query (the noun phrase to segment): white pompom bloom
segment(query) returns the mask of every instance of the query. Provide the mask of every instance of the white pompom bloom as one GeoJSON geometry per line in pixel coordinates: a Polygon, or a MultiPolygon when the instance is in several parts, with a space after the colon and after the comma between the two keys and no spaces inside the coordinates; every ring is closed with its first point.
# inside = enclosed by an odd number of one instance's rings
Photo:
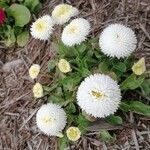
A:
{"type": "Polygon", "coordinates": [[[115,113],[119,106],[119,104],[121,100],[121,92],[119,87],[116,81],[113,80],[113,79],[106,75],[102,74],[93,74],[95,75],[91,75],[84,80],[80,85],[77,92],[77,100],[78,104],[81,108],[84,111],[88,114],[93,116],[96,117],[102,118],[115,113]]]}
{"type": "Polygon", "coordinates": [[[31,35],[36,39],[44,40],[48,40],[51,34],[52,34],[53,26],[54,24],[52,18],[48,15],[46,15],[38,19],[34,22],[33,23],[31,26],[31,35]]]}
{"type": "Polygon", "coordinates": [[[130,29],[130,28],[120,24],[113,24],[111,25],[110,25],[106,28],[105,28],[100,36],[99,43],[101,49],[103,53],[109,56],[114,57],[121,58],[128,57],[136,48],[137,41],[136,36],[132,29],[130,29]]]}
{"type": "Polygon", "coordinates": [[[66,114],[64,110],[58,105],[51,103],[47,103],[49,104],[42,105],[40,109],[38,111],[36,115],[36,122],[39,129],[44,133],[50,136],[56,136],[60,134],[65,127],[66,123],[66,114]]]}
{"type": "Polygon", "coordinates": [[[62,25],[63,24],[69,21],[70,18],[77,15],[79,13],[78,9],[70,5],[66,4],[60,4],[56,6],[52,12],[52,17],[55,23],[58,24],[62,25]]]}
{"type": "Polygon", "coordinates": [[[85,19],[81,18],[77,18],[77,19],[72,20],[70,24],[67,25],[64,29],[62,33],[62,40],[65,45],[70,46],[74,46],[75,44],[79,44],[85,40],[87,35],[89,34],[90,30],[90,23],[85,19]]]}

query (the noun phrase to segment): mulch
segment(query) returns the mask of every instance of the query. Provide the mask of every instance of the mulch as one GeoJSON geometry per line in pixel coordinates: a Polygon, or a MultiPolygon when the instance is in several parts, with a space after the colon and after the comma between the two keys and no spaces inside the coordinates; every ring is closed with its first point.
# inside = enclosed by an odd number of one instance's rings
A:
{"type": "MultiPolygon", "coordinates": [[[[41,83],[46,85],[50,83],[52,78],[50,74],[47,73],[47,63],[54,55],[56,47],[52,44],[51,40],[46,42],[36,40],[31,38],[27,45],[23,48],[19,48],[15,47],[11,48],[5,48],[1,43],[0,50],[0,126],[0,150],[58,150],[58,145],[57,138],[44,136],[37,128],[35,121],[35,115],[38,108],[43,104],[47,102],[47,98],[46,97],[36,100],[33,99],[32,91],[32,87],[34,83],[29,77],[28,73],[28,69],[32,63],[37,63],[41,65],[42,69],[39,77],[37,80],[41,83]]],[[[80,10],[79,16],[88,19],[92,25],[92,29],[90,35],[94,37],[98,37],[101,31],[107,26],[112,23],[122,23],[132,28],[135,32],[138,39],[138,43],[135,55],[137,59],[144,56],[146,58],[146,62],[148,73],[150,68],[150,0],[75,0],[68,0],[64,1],[58,0],[45,0],[42,9],[38,15],[39,16],[50,13],[56,5],[62,2],[66,2],[76,7],[80,10]]],[[[89,132],[76,143],[71,145],[67,149],[80,150],[128,150],[132,149],[141,150],[146,150],[150,149],[150,118],[130,113],[124,113],[124,122],[122,126],[110,126],[102,120],[100,122],[96,122],[89,128],[89,132]],[[107,128],[111,133],[116,135],[116,142],[109,144],[102,142],[98,136],[101,129],[107,128]]],[[[56,36],[60,38],[61,27],[56,27],[55,32],[56,36]]],[[[150,103],[150,98],[148,97],[144,98],[145,103],[150,103]]]]}

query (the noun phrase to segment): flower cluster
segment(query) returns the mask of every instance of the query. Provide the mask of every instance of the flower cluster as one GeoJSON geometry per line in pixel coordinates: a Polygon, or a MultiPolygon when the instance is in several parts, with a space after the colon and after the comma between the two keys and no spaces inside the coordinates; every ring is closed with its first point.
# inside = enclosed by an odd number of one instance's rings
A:
{"type": "MultiPolygon", "coordinates": [[[[57,80],[52,82],[52,87],[45,88],[40,83],[36,83],[33,88],[33,94],[35,98],[39,98],[43,97],[44,89],[50,103],[43,105],[38,111],[36,117],[37,125],[40,130],[46,134],[51,136],[55,136],[63,138],[67,136],[68,139],[75,142],[80,138],[88,123],[87,121],[93,121],[97,118],[111,117],[116,113],[121,104],[121,100],[123,96],[122,90],[136,89],[136,88],[140,87],[144,78],[139,76],[143,74],[146,70],[144,57],[134,64],[130,59],[131,53],[136,49],[137,39],[133,30],[121,24],[112,24],[105,28],[100,35],[99,40],[99,49],[95,48],[93,43],[89,40],[86,40],[91,28],[89,21],[83,18],[76,18],[71,21],[64,28],[61,35],[61,41],[63,42],[58,43],[58,54],[56,59],[49,62],[51,68],[50,73],[53,72],[57,80]],[[66,126],[66,133],[63,132],[66,126]]],[[[42,40],[48,40],[52,32],[54,25],[57,24],[61,25],[68,22],[73,17],[79,13],[76,8],[67,4],[62,4],[55,7],[52,13],[52,17],[47,15],[40,18],[31,25],[31,33],[33,37],[42,40]]],[[[34,63],[29,70],[29,74],[32,79],[36,79],[40,71],[40,66],[34,63]]]]}
{"type": "MultiPolygon", "coordinates": [[[[70,19],[70,18],[75,16],[79,13],[78,9],[67,4],[61,4],[57,6],[56,6],[52,12],[52,17],[48,15],[46,15],[38,19],[32,24],[31,29],[31,35],[36,39],[44,40],[48,40],[52,32],[54,24],[58,24],[61,25],[68,22],[70,19]]],[[[73,46],[77,44],[79,44],[85,40],[90,31],[90,24],[88,21],[88,20],[81,18],[76,18],[78,19],[74,19],[63,29],[61,38],[64,44],[69,46],[73,46]]]]}

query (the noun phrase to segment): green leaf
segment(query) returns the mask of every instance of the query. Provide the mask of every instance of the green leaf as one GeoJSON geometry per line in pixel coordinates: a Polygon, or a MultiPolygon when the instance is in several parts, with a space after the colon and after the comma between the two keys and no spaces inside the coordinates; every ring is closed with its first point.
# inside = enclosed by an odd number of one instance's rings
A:
{"type": "Polygon", "coordinates": [[[134,63],[134,59],[131,55],[130,57],[127,57],[124,61],[124,62],[126,66],[126,68],[130,70],[132,67],[134,63]]]}
{"type": "Polygon", "coordinates": [[[43,90],[47,92],[50,92],[57,88],[58,84],[55,84],[51,85],[49,86],[51,87],[47,86],[43,86],[43,90]]]}
{"type": "Polygon", "coordinates": [[[119,116],[111,115],[107,117],[106,120],[108,122],[115,125],[120,124],[124,123],[123,122],[122,118],[119,116]]]}
{"type": "Polygon", "coordinates": [[[140,86],[143,82],[145,77],[143,76],[137,77],[136,75],[132,74],[122,82],[120,86],[122,90],[128,90],[129,89],[133,90],[139,87],[140,87],[140,86]]]}
{"type": "Polygon", "coordinates": [[[98,51],[94,51],[94,54],[99,61],[103,60],[102,59],[102,54],[98,51]]]}
{"type": "Polygon", "coordinates": [[[21,34],[23,31],[24,33],[23,28],[24,27],[15,26],[13,27],[14,29],[15,36],[16,34],[17,36],[21,34]]]}
{"type": "Polygon", "coordinates": [[[70,114],[75,113],[76,112],[76,108],[74,104],[75,103],[70,103],[66,108],[67,112],[70,114]]]}
{"type": "Polygon", "coordinates": [[[103,62],[99,64],[98,68],[99,68],[101,72],[108,72],[109,71],[109,67],[110,63],[109,61],[103,61],[103,62]]]}
{"type": "Polygon", "coordinates": [[[126,72],[126,65],[125,64],[121,62],[116,62],[118,63],[113,63],[113,68],[114,68],[119,71],[122,72],[126,72]]]}
{"type": "Polygon", "coordinates": [[[146,80],[142,83],[140,87],[142,91],[142,94],[145,96],[149,96],[150,94],[150,79],[146,80]]]}
{"type": "Polygon", "coordinates": [[[17,37],[17,44],[22,47],[26,45],[29,39],[29,33],[26,31],[23,32],[19,35],[17,37]]]}
{"type": "Polygon", "coordinates": [[[134,112],[138,114],[149,116],[150,116],[150,106],[143,103],[139,101],[130,101],[126,102],[121,102],[120,108],[125,111],[130,111],[134,112]]]}
{"type": "Polygon", "coordinates": [[[103,141],[107,143],[111,143],[114,142],[115,138],[110,135],[110,134],[107,130],[103,130],[100,132],[100,136],[103,141]]]}
{"type": "Polygon", "coordinates": [[[63,98],[57,95],[50,95],[50,97],[48,99],[49,102],[51,102],[59,104],[63,102],[65,100],[63,98]]]}
{"type": "Polygon", "coordinates": [[[81,114],[80,113],[77,119],[78,128],[79,128],[82,134],[86,133],[87,129],[87,127],[88,127],[90,123],[86,118],[84,118],[86,117],[81,114]]]}
{"type": "Polygon", "coordinates": [[[81,43],[81,44],[76,46],[76,49],[82,54],[84,52],[85,52],[87,46],[83,43],[81,43]]]}
{"type": "Polygon", "coordinates": [[[40,2],[39,0],[25,0],[24,5],[28,7],[31,11],[35,11],[37,6],[41,3],[40,2]]]}
{"type": "Polygon", "coordinates": [[[51,72],[56,66],[56,60],[49,60],[48,63],[48,72],[51,72]]]}
{"type": "Polygon", "coordinates": [[[81,69],[82,77],[86,77],[90,75],[91,73],[87,68],[83,68],[81,69]]]}
{"type": "Polygon", "coordinates": [[[64,88],[65,89],[70,91],[74,91],[75,87],[80,83],[81,77],[77,74],[73,74],[69,76],[66,76],[61,82],[64,88]]]}
{"type": "Polygon", "coordinates": [[[3,2],[0,2],[0,8],[4,8],[2,9],[9,7],[8,5],[5,1],[1,1],[3,2]]]}
{"type": "Polygon", "coordinates": [[[129,111],[130,111],[130,107],[127,103],[123,102],[121,102],[120,107],[121,110],[126,112],[129,111]]]}
{"type": "Polygon", "coordinates": [[[59,138],[58,142],[59,148],[59,150],[65,150],[65,148],[67,148],[69,144],[69,142],[67,137],[66,134],[63,138],[59,138]]]}
{"type": "Polygon", "coordinates": [[[8,29],[5,33],[6,38],[5,40],[5,44],[7,47],[11,47],[14,43],[15,45],[16,39],[14,32],[14,29],[9,26],[7,26],[7,30],[8,29]]]}
{"type": "Polygon", "coordinates": [[[58,52],[61,57],[72,57],[70,58],[78,56],[79,54],[75,48],[73,47],[67,47],[67,46],[63,44],[64,43],[60,41],[59,43],[58,41],[58,52]]]}
{"type": "Polygon", "coordinates": [[[27,24],[29,23],[31,16],[30,12],[28,8],[22,5],[18,4],[13,4],[8,8],[8,12],[7,10],[8,15],[13,17],[15,20],[15,25],[18,26],[22,27],[27,24]]]}

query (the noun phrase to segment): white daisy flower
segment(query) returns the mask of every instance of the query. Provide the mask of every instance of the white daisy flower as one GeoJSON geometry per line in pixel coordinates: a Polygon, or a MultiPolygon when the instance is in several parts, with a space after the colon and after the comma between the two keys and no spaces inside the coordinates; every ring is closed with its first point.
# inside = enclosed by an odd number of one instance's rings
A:
{"type": "Polygon", "coordinates": [[[51,103],[47,103],[49,104],[42,105],[40,109],[38,111],[36,115],[36,122],[39,129],[44,133],[50,136],[56,136],[60,134],[65,127],[66,123],[66,114],[64,110],[58,105],[51,103]]]}
{"type": "Polygon", "coordinates": [[[31,32],[31,35],[36,39],[44,40],[48,40],[50,36],[52,33],[53,26],[54,24],[51,17],[48,15],[46,15],[38,19],[31,25],[31,30],[30,28],[31,32]]]}
{"type": "Polygon", "coordinates": [[[77,15],[79,13],[78,9],[70,5],[66,4],[60,4],[56,6],[52,12],[52,17],[55,23],[58,24],[62,25],[63,24],[69,21],[70,18],[77,15]]]}
{"type": "Polygon", "coordinates": [[[84,111],[88,114],[93,116],[96,117],[102,118],[114,113],[118,109],[121,98],[121,92],[117,83],[117,82],[108,76],[103,74],[93,74],[95,75],[91,75],[84,80],[80,85],[77,92],[77,100],[78,104],[81,108],[84,111]]]}
{"type": "Polygon", "coordinates": [[[62,40],[65,45],[70,46],[74,46],[75,44],[79,44],[85,40],[87,35],[89,34],[90,30],[90,23],[85,19],[81,18],[77,18],[77,19],[72,20],[70,24],[67,25],[64,29],[62,33],[62,40]]]}
{"type": "Polygon", "coordinates": [[[128,57],[136,48],[137,41],[135,33],[129,28],[123,25],[119,24],[113,24],[111,25],[110,25],[106,28],[105,28],[100,36],[99,42],[99,46],[100,46],[102,52],[107,55],[113,57],[121,58],[128,57]]]}

